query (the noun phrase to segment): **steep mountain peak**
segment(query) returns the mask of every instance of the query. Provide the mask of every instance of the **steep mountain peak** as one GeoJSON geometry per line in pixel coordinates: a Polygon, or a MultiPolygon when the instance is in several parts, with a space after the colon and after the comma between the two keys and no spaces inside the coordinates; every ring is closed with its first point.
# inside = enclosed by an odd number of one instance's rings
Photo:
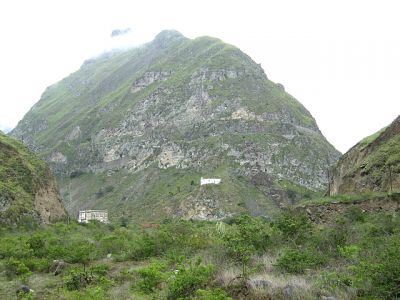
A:
{"type": "Polygon", "coordinates": [[[74,213],[81,209],[110,209],[110,217],[131,216],[137,221],[159,220],[166,217],[220,219],[235,213],[247,211],[260,215],[271,215],[277,209],[315,191],[325,189],[328,165],[337,161],[339,154],[320,133],[313,117],[296,99],[285,92],[282,86],[269,80],[260,66],[238,48],[211,37],[189,39],[174,31],[163,31],[146,46],[113,54],[106,58],[94,60],[47,90],[41,99],[12,132],[47,160],[60,181],[63,198],[69,212],[74,213]],[[201,186],[200,177],[222,179],[221,184],[214,186],[201,186]]]}

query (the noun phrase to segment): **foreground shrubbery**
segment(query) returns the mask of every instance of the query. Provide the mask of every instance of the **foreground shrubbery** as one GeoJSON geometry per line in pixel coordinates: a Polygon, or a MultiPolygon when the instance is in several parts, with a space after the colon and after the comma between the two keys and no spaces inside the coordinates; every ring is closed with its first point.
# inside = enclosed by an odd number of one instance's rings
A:
{"type": "MultiPolygon", "coordinates": [[[[381,299],[395,299],[400,297],[400,257],[397,252],[400,247],[400,217],[396,214],[383,214],[369,215],[359,210],[352,208],[333,224],[317,225],[310,222],[303,214],[293,211],[286,212],[272,222],[248,216],[239,216],[223,223],[180,221],[170,221],[155,228],[123,227],[93,223],[87,225],[69,224],[57,224],[34,229],[14,228],[3,228],[0,232],[0,284],[5,287],[8,282],[30,283],[30,278],[43,277],[53,280],[54,287],[47,288],[44,296],[51,299],[61,292],[64,299],[96,299],[126,297],[149,299],[198,299],[261,298],[284,299],[290,292],[294,298],[319,298],[323,295],[337,295],[348,298],[381,299]],[[280,285],[274,281],[273,273],[282,278],[282,272],[288,279],[292,276],[302,276],[313,283],[301,292],[301,286],[292,284],[280,285]],[[66,261],[66,269],[57,278],[48,272],[55,259],[66,261]],[[273,258],[268,273],[264,273],[265,262],[259,260],[264,256],[273,258]],[[224,271],[232,268],[238,270],[228,278],[224,271]]],[[[10,292],[0,297],[10,297],[10,292]]]]}

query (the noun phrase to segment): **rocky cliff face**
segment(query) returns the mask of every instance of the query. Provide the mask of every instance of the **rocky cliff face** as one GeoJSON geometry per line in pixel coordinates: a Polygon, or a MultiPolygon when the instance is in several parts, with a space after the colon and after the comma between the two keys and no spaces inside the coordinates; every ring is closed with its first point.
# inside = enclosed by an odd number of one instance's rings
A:
{"type": "Polygon", "coordinates": [[[330,186],[330,195],[340,194],[368,192],[372,191],[377,192],[399,191],[400,187],[400,115],[391,125],[371,136],[364,139],[347,152],[339,161],[332,173],[332,178],[330,186]]]}
{"type": "Polygon", "coordinates": [[[66,217],[66,211],[62,202],[55,180],[45,162],[39,159],[27,149],[24,145],[0,132],[0,224],[7,225],[23,224],[28,222],[41,223],[49,223],[66,217]]]}
{"type": "Polygon", "coordinates": [[[295,99],[285,92],[281,84],[275,84],[267,78],[262,68],[237,48],[214,38],[204,37],[191,40],[174,31],[163,31],[149,44],[133,50],[110,53],[85,62],[80,70],[47,89],[40,100],[16,127],[11,134],[24,142],[46,159],[60,180],[64,202],[72,214],[83,208],[109,208],[112,215],[151,220],[172,216],[191,218],[217,219],[239,211],[250,211],[255,214],[269,214],[278,207],[326,187],[328,166],[337,161],[339,154],[323,137],[310,113],[295,99]],[[224,179],[220,186],[199,186],[200,177],[215,177],[224,179]]]}

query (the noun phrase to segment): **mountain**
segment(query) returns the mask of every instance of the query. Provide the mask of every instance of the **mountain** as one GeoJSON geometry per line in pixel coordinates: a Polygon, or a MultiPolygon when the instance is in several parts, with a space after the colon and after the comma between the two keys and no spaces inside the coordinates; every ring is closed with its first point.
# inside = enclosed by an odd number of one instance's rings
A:
{"type": "Polygon", "coordinates": [[[362,140],[341,157],[338,163],[333,170],[330,191],[331,195],[348,193],[377,192],[388,192],[400,189],[400,115],[389,126],[370,136],[362,140]]]}
{"type": "Polygon", "coordinates": [[[122,217],[139,222],[159,220],[173,216],[198,219],[219,219],[238,212],[249,211],[253,214],[269,216],[282,206],[325,189],[328,181],[327,168],[337,161],[340,154],[321,134],[314,119],[301,103],[284,91],[283,85],[270,82],[262,68],[238,48],[211,37],[187,38],[175,30],[160,32],[153,41],[141,47],[124,51],[114,51],[86,61],[77,72],[48,88],[11,134],[25,143],[48,162],[59,180],[64,202],[69,212],[75,214],[80,209],[88,208],[109,209],[111,218],[122,217]],[[200,185],[200,177],[222,179],[221,185],[200,185]]]}
{"type": "Polygon", "coordinates": [[[32,223],[48,223],[66,217],[66,211],[62,203],[60,195],[54,178],[45,162],[37,157],[32,153],[20,142],[7,136],[0,131],[0,225],[10,225],[32,223]]]}

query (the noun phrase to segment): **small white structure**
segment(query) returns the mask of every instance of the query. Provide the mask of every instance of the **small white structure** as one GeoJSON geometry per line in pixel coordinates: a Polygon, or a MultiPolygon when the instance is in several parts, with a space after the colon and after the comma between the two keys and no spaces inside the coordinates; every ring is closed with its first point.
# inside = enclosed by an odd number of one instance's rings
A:
{"type": "Polygon", "coordinates": [[[99,221],[103,223],[108,223],[108,212],[105,210],[86,210],[82,211],[79,211],[78,222],[81,223],[87,223],[91,220],[95,220],[99,221]]]}
{"type": "Polygon", "coordinates": [[[200,185],[213,184],[220,184],[221,180],[222,179],[210,178],[206,179],[202,177],[201,176],[200,185]]]}

